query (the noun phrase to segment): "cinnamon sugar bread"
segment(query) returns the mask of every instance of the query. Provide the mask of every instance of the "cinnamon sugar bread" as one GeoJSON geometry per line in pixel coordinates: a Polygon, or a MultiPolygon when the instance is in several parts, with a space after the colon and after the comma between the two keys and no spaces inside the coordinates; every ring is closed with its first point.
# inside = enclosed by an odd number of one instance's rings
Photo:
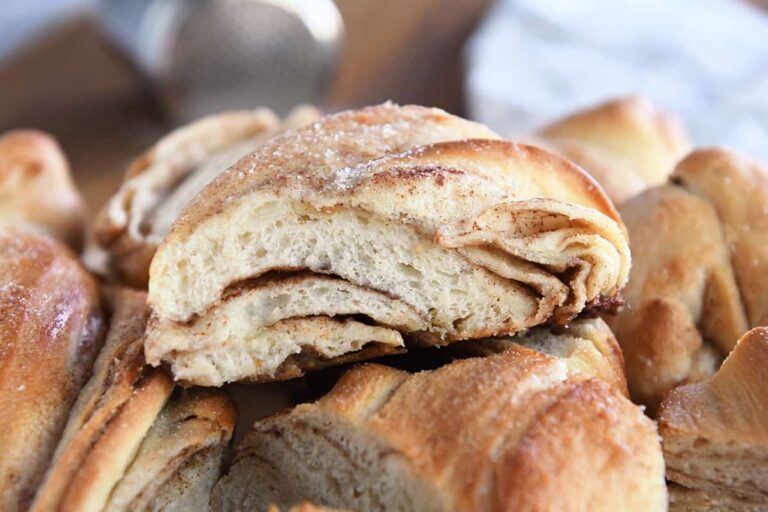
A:
{"type": "Polygon", "coordinates": [[[346,373],[332,391],[315,403],[299,405],[292,410],[258,421],[239,447],[230,471],[215,487],[212,504],[214,511],[265,509],[271,502],[285,508],[305,500],[325,506],[365,510],[409,511],[494,510],[539,511],[588,510],[666,510],[667,500],[662,457],[655,425],[619,392],[601,381],[569,372],[565,362],[514,344],[508,350],[488,357],[464,359],[435,370],[412,374],[381,365],[364,365],[346,373]]]}
{"type": "Polygon", "coordinates": [[[74,255],[63,245],[46,236],[16,230],[0,229],[0,410],[2,414],[2,427],[0,431],[0,510],[7,511],[25,510],[44,474],[66,422],[71,407],[91,371],[91,365],[102,341],[102,316],[96,282],[81,266],[74,255]]]}
{"type": "Polygon", "coordinates": [[[668,391],[678,385],[705,379],[713,374],[741,336],[750,328],[764,325],[768,320],[768,303],[764,291],[768,283],[768,169],[749,158],[721,149],[702,149],[694,152],[683,160],[674,171],[669,184],[645,192],[620,207],[622,217],[629,231],[634,261],[629,283],[622,294],[630,307],[609,321],[624,351],[630,389],[634,398],[654,410],[668,391]]]}
{"type": "Polygon", "coordinates": [[[188,204],[154,257],[150,270],[149,301],[152,311],[145,347],[146,359],[152,364],[168,363],[177,381],[216,386],[232,380],[272,380],[296,376],[302,369],[401,349],[406,340],[431,345],[518,332],[548,321],[564,323],[588,305],[616,295],[626,281],[630,260],[623,227],[612,205],[596,183],[579,168],[541,149],[498,140],[487,128],[430,108],[387,104],[334,115],[272,139],[217,178],[188,204]]]}
{"type": "Polygon", "coordinates": [[[165,372],[145,366],[141,343],[148,314],[145,294],[125,289],[109,289],[107,293],[112,312],[111,324],[105,345],[94,366],[94,372],[71,412],[66,428],[42,484],[37,491],[30,511],[206,510],[210,490],[219,473],[223,449],[231,437],[235,415],[232,403],[223,393],[200,390],[180,391],[172,398],[173,384],[165,372]]]}

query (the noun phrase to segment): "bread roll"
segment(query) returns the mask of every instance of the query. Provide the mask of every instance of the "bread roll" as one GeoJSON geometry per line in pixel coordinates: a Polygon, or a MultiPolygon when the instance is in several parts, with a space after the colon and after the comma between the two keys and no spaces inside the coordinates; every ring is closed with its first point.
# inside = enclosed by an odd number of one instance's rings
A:
{"type": "Polygon", "coordinates": [[[0,231],[0,410],[3,416],[0,434],[0,510],[13,511],[26,509],[47,467],[66,422],[70,408],[91,371],[92,363],[102,340],[102,317],[96,283],[84,270],[69,249],[46,236],[6,229],[0,231]]]}
{"type": "Polygon", "coordinates": [[[173,510],[179,504],[188,504],[187,510],[206,510],[200,496],[206,497],[218,473],[222,449],[231,436],[234,419],[233,406],[225,396],[199,392],[192,393],[175,398],[166,406],[173,389],[172,381],[163,371],[145,366],[142,350],[142,339],[148,315],[145,293],[116,289],[109,292],[112,309],[112,319],[106,343],[96,362],[93,375],[75,404],[51,465],[31,507],[31,511],[173,510]]]}
{"type": "Polygon", "coordinates": [[[686,157],[674,171],[671,183],[645,192],[620,207],[622,217],[629,231],[634,261],[629,284],[622,294],[629,306],[617,318],[608,319],[624,351],[630,388],[633,398],[649,406],[651,413],[670,389],[678,385],[702,380],[712,375],[740,337],[750,328],[768,320],[768,304],[762,291],[768,286],[768,171],[748,159],[723,150],[699,150],[686,157]]]}
{"type": "Polygon", "coordinates": [[[217,178],[188,205],[157,252],[150,270],[149,299],[153,312],[145,346],[148,363],[168,363],[176,379],[205,386],[243,379],[270,380],[293,377],[308,368],[371,355],[366,352],[403,348],[404,335],[415,342],[430,345],[518,332],[548,321],[564,323],[586,307],[614,296],[626,281],[630,262],[627,245],[618,216],[600,188],[582,170],[538,148],[496,140],[487,128],[430,108],[385,105],[341,113],[275,138],[217,178]]]}
{"type": "Polygon", "coordinates": [[[662,110],[647,99],[639,97],[628,97],[607,102],[590,109],[575,113],[544,128],[539,135],[544,144],[586,169],[601,185],[612,200],[619,205],[649,187],[664,183],[676,164],[691,148],[690,138],[681,120],[676,116],[662,110]]]}
{"type": "Polygon", "coordinates": [[[690,510],[697,501],[705,505],[701,509],[742,511],[768,509],[768,328],[754,328],[744,335],[712,379],[699,383],[675,388],[662,403],[659,414],[659,425],[667,467],[667,478],[677,484],[674,491],[673,510],[690,510]]]}
{"type": "Polygon", "coordinates": [[[230,472],[216,484],[212,500],[213,511],[258,510],[273,502],[283,508],[307,499],[319,505],[357,510],[481,511],[488,510],[542,511],[585,510],[666,510],[667,501],[663,462],[655,425],[621,394],[599,380],[569,373],[565,362],[514,344],[509,350],[488,357],[464,359],[435,370],[411,374],[380,365],[365,365],[347,372],[329,394],[315,403],[300,405],[287,412],[257,422],[238,449],[230,472]]]}
{"type": "Polygon", "coordinates": [[[67,160],[56,141],[45,133],[29,130],[19,130],[6,133],[0,139],[0,226],[23,228],[51,235],[78,251],[83,241],[85,221],[85,209],[83,201],[72,180],[67,160]]]}
{"type": "Polygon", "coordinates": [[[768,286],[768,168],[763,164],[743,155],[722,149],[712,148],[696,151],[682,161],[672,174],[672,180],[710,203],[717,213],[731,257],[731,263],[750,326],[754,327],[768,325],[768,295],[765,291],[768,286]]]}
{"type": "Polygon", "coordinates": [[[299,107],[282,122],[268,109],[228,112],[210,116],[180,128],[167,135],[131,164],[121,188],[102,210],[97,219],[95,233],[97,241],[106,254],[106,271],[111,278],[137,288],[146,288],[149,265],[156,248],[186,203],[222,171],[281,131],[307,124],[317,118],[319,114],[313,107],[299,107]]]}

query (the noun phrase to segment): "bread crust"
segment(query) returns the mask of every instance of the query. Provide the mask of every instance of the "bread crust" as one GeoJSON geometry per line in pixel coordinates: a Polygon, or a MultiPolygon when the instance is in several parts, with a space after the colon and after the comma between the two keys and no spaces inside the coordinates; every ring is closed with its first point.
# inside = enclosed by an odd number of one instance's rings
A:
{"type": "Polygon", "coordinates": [[[109,289],[106,293],[112,314],[107,340],[95,363],[93,374],[74,406],[50,467],[31,507],[31,511],[74,510],[102,510],[112,489],[130,463],[143,437],[171,394],[174,385],[162,370],[145,367],[141,342],[148,315],[145,294],[125,289],[109,289]]]}
{"type": "Polygon", "coordinates": [[[48,237],[27,232],[2,229],[0,235],[0,409],[4,412],[3,427],[0,431],[0,444],[3,448],[0,460],[0,509],[12,511],[26,509],[37,485],[42,478],[67,419],[70,408],[91,370],[91,365],[101,345],[103,332],[102,315],[96,282],[88,275],[68,248],[48,237]]]}
{"type": "Polygon", "coordinates": [[[320,115],[314,107],[302,106],[294,110],[283,122],[267,109],[226,112],[206,117],[177,129],[165,136],[130,164],[121,188],[99,213],[95,226],[95,238],[106,257],[108,278],[139,289],[146,289],[150,263],[158,245],[182,207],[202,188],[219,173],[277,133],[311,122],[320,115]]]}
{"type": "Polygon", "coordinates": [[[768,317],[768,303],[764,293],[768,262],[768,169],[749,158],[719,148],[705,148],[693,152],[678,164],[668,184],[647,191],[621,206],[621,213],[630,235],[634,261],[630,282],[622,293],[629,307],[609,321],[624,351],[630,390],[635,399],[647,405],[652,414],[666,393],[676,386],[709,378],[748,328],[764,325],[768,317]]]}
{"type": "Polygon", "coordinates": [[[696,495],[715,497],[714,502],[724,500],[768,507],[768,410],[766,406],[768,385],[768,328],[755,328],[745,334],[714,376],[705,381],[676,388],[665,399],[660,408],[658,419],[667,463],[667,478],[696,495]]]}
{"type": "Polygon", "coordinates": [[[205,390],[180,391],[172,398],[173,383],[163,370],[146,366],[143,355],[142,340],[149,312],[145,293],[123,288],[107,288],[104,292],[111,309],[110,328],[105,345],[94,366],[94,372],[74,406],[51,465],[31,507],[30,511],[103,510],[143,510],[155,503],[164,503],[165,498],[183,502],[191,495],[208,496],[219,469],[224,447],[231,439],[235,418],[234,404],[224,392],[205,390]]]}
{"type": "Polygon", "coordinates": [[[0,136],[0,225],[7,227],[25,228],[40,233],[48,234],[62,241],[76,251],[80,249],[83,243],[86,215],[84,203],[72,180],[68,162],[57,142],[49,135],[35,130],[15,130],[0,136]]]}
{"type": "Polygon", "coordinates": [[[499,337],[460,343],[452,347],[452,352],[464,356],[470,355],[485,356],[506,350],[516,344],[556,357],[564,361],[572,373],[596,377],[604,381],[625,396],[629,397],[623,355],[618,342],[605,321],[598,317],[584,317],[575,320],[566,326],[556,326],[550,325],[540,326],[512,337],[499,337]]]}
{"type": "Polygon", "coordinates": [[[186,495],[194,494],[205,501],[192,504],[197,509],[206,511],[211,489],[218,475],[224,448],[231,439],[236,416],[234,404],[224,392],[218,390],[197,389],[184,391],[174,397],[155,420],[138,450],[130,466],[110,495],[105,510],[151,510],[167,500],[164,496],[172,497],[167,504],[170,509],[185,510],[173,501],[182,501],[186,495]],[[203,469],[187,470],[190,463],[203,464],[203,469]]]}
{"type": "Polygon", "coordinates": [[[670,178],[686,189],[708,201],[714,208],[721,223],[726,242],[730,248],[731,263],[739,288],[750,327],[768,326],[768,298],[764,290],[768,284],[768,168],[763,164],[743,155],[720,148],[705,148],[693,152],[679,164],[670,178]]]}
{"type": "Polygon", "coordinates": [[[214,510],[229,510],[272,502],[285,507],[283,499],[304,498],[318,504],[376,510],[394,507],[447,510],[666,510],[666,490],[663,478],[663,463],[654,424],[622,395],[599,380],[570,374],[562,361],[514,344],[509,350],[488,357],[464,359],[434,370],[412,374],[380,365],[363,365],[347,372],[330,392],[314,404],[302,404],[291,410],[257,422],[240,447],[229,473],[216,486],[213,501],[214,510]],[[317,489],[301,480],[294,452],[299,465],[320,473],[319,483],[325,470],[316,466],[325,457],[340,457],[332,466],[340,491],[317,489]],[[412,485],[416,501],[400,502],[401,494],[369,496],[390,485],[399,490],[412,485]],[[280,446],[290,447],[281,465],[262,458],[278,455],[280,446]],[[368,450],[373,451],[374,468],[366,469],[359,457],[368,450]],[[376,485],[369,488],[366,470],[375,476],[376,485]],[[326,443],[339,453],[331,455],[320,447],[326,443]],[[256,474],[264,477],[264,488],[258,487],[256,474]],[[250,490],[240,486],[253,481],[250,490]],[[347,474],[346,466],[356,469],[347,474]]]}
{"type": "Polygon", "coordinates": [[[544,144],[586,169],[603,187],[614,202],[621,204],[649,187],[663,184],[677,163],[691,148],[690,138],[681,120],[674,114],[664,111],[646,98],[632,96],[609,101],[591,108],[572,114],[545,127],[538,133],[544,144]]]}

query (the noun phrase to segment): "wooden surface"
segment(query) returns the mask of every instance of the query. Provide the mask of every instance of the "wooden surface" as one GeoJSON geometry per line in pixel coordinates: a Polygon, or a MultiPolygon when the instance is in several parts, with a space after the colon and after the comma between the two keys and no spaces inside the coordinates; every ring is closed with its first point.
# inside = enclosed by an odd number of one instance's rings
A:
{"type": "MultiPolygon", "coordinates": [[[[59,139],[71,161],[76,179],[92,210],[96,209],[116,190],[127,162],[172,127],[165,122],[140,81],[128,66],[103,41],[87,18],[77,18],[49,30],[44,37],[3,64],[0,73],[0,132],[15,128],[37,128],[51,133],[59,139]]],[[[390,100],[439,106],[456,113],[463,112],[461,68],[461,51],[465,41],[492,0],[336,0],[347,28],[345,46],[340,65],[325,108],[330,111],[390,100]]]]}

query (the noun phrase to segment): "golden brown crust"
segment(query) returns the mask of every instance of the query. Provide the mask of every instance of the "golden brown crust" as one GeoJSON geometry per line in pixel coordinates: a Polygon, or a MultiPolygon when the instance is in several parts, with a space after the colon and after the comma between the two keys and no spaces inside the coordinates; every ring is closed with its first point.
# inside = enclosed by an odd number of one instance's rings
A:
{"type": "Polygon", "coordinates": [[[149,429],[173,390],[173,384],[167,376],[157,369],[152,369],[146,379],[141,382],[130,399],[119,409],[118,416],[108,423],[98,435],[98,441],[92,440],[93,444],[71,481],[66,493],[58,504],[58,510],[69,510],[98,511],[103,509],[115,484],[117,483],[132,460],[144,435],[149,429]]]}
{"type": "Polygon", "coordinates": [[[93,374],[74,407],[46,478],[38,490],[31,510],[40,511],[80,509],[101,510],[113,485],[118,481],[143,437],[168,398],[173,386],[171,380],[159,369],[145,367],[141,340],[148,315],[145,294],[124,289],[113,289],[106,292],[112,309],[111,325],[104,347],[95,364],[93,374]]]}
{"type": "Polygon", "coordinates": [[[5,415],[0,433],[2,452],[0,459],[0,507],[4,510],[25,509],[46,468],[66,421],[70,407],[91,370],[91,365],[101,343],[102,322],[97,285],[67,248],[47,237],[11,230],[1,230],[0,236],[0,408],[5,415]]]}
{"type": "Polygon", "coordinates": [[[629,384],[633,397],[649,406],[651,413],[666,393],[676,385],[699,381],[710,377],[744,332],[768,322],[768,301],[764,292],[768,273],[768,170],[755,161],[722,149],[712,148],[696,150],[678,164],[668,184],[646,192],[622,206],[621,213],[630,234],[634,262],[629,284],[623,293],[630,307],[610,322],[625,352],[629,384]]]}
{"type": "Polygon", "coordinates": [[[768,449],[768,365],[768,328],[755,328],[745,334],[714,376],[709,380],[676,388],[664,400],[658,416],[661,433],[666,436],[693,436],[723,443],[744,443],[768,449]]]}
{"type": "Polygon", "coordinates": [[[661,406],[658,418],[667,464],[667,478],[692,491],[699,491],[705,495],[722,496],[768,507],[768,406],[768,328],[755,328],[745,334],[714,376],[709,380],[676,388],[665,399],[661,406]]]}
{"type": "Polygon", "coordinates": [[[319,177],[343,166],[345,161],[353,165],[420,145],[414,136],[424,138],[424,143],[440,140],[439,131],[442,124],[448,130],[465,131],[465,138],[475,137],[498,138],[493,132],[481,125],[460,121],[440,110],[414,106],[399,106],[388,103],[358,110],[351,110],[323,118],[322,122],[314,123],[273,138],[253,153],[239,161],[237,165],[220,175],[183,210],[164,243],[166,245],[184,238],[207,218],[217,215],[230,205],[256,191],[274,186],[281,187],[292,176],[319,177]],[[435,127],[428,137],[418,131],[425,126],[435,127]],[[322,165],[329,156],[333,163],[333,168],[322,165]],[[335,154],[324,155],[325,149],[333,146],[335,154]],[[348,142],[342,146],[332,141],[345,140],[348,142]]]}
{"type": "Polygon", "coordinates": [[[509,337],[500,337],[462,342],[448,349],[452,355],[465,356],[486,356],[506,350],[514,343],[559,358],[564,361],[572,373],[596,377],[604,381],[625,396],[629,396],[625,372],[624,358],[618,342],[606,323],[599,317],[586,317],[577,319],[566,326],[545,325],[534,328],[524,333],[509,337]]]}
{"type": "MultiPolygon", "coordinates": [[[[163,495],[171,494],[177,499],[193,494],[206,499],[218,473],[224,446],[231,440],[236,414],[234,404],[226,393],[221,390],[199,389],[182,391],[169,402],[148,431],[128,469],[110,495],[105,510],[149,510],[158,506],[158,502],[166,499],[163,495]],[[188,465],[199,458],[208,459],[207,464],[215,466],[213,478],[207,477],[199,471],[184,479],[183,474],[188,465]]],[[[197,508],[204,509],[203,504],[197,504],[197,508]]]]}
{"type": "Polygon", "coordinates": [[[16,130],[0,137],[0,225],[11,227],[26,228],[49,234],[77,250],[82,246],[86,214],[83,201],[72,180],[65,156],[55,140],[45,133],[29,130],[16,130]]]}
{"type": "Polygon", "coordinates": [[[643,97],[628,97],[611,101],[571,115],[544,128],[540,134],[546,144],[554,146],[555,150],[582,166],[605,188],[609,196],[619,204],[650,186],[658,185],[664,182],[678,160],[684,156],[691,146],[690,139],[681,120],[672,114],[665,112],[643,97]]]}
{"type": "MultiPolygon", "coordinates": [[[[395,471],[431,489],[428,501],[437,510],[666,510],[666,496],[661,455],[655,425],[615,389],[598,380],[569,375],[562,361],[513,344],[509,350],[488,357],[464,359],[434,370],[412,374],[379,365],[363,365],[347,372],[329,394],[313,404],[302,404],[293,410],[258,422],[237,456],[229,475],[219,483],[219,498],[252,457],[258,461],[260,443],[303,443],[300,431],[315,432],[324,428],[333,429],[319,437],[339,448],[341,459],[350,458],[352,467],[358,450],[381,450],[381,460],[392,461],[385,466],[393,474],[383,473],[376,478],[384,480],[394,479],[395,471]],[[408,470],[396,471],[396,465],[403,464],[408,470]],[[286,436],[296,428],[296,436],[286,436]]],[[[286,471],[277,481],[291,487],[291,471],[277,466],[275,472],[286,471]]],[[[356,485],[352,476],[340,480],[339,485],[356,485]]],[[[301,495],[301,484],[294,491],[286,490],[284,496],[301,495]]],[[[386,485],[407,486],[407,482],[397,480],[386,485]]],[[[271,497],[272,489],[255,489],[271,497]]],[[[305,496],[318,503],[317,496],[305,496]]],[[[279,502],[279,492],[272,499],[279,502]]]]}
{"type": "Polygon", "coordinates": [[[674,185],[666,185],[645,192],[622,206],[621,213],[629,232],[634,261],[628,286],[621,293],[629,305],[618,316],[607,318],[623,349],[630,391],[634,399],[648,406],[652,413],[669,389],[690,380],[709,376],[732,347],[735,341],[748,327],[735,277],[731,269],[729,253],[716,213],[706,201],[674,185]]]}
{"type": "Polygon", "coordinates": [[[768,325],[768,294],[764,293],[768,285],[768,168],[759,162],[733,152],[718,148],[708,148],[695,151],[683,160],[674,171],[671,179],[690,191],[712,204],[720,220],[726,241],[729,245],[732,267],[737,280],[750,326],[754,327],[768,325]]]}
{"type": "Polygon", "coordinates": [[[214,176],[275,134],[310,122],[320,115],[313,107],[299,107],[282,122],[268,109],[226,112],[207,117],[177,129],[165,136],[130,164],[122,187],[101,211],[96,220],[95,237],[105,254],[108,278],[141,289],[146,289],[150,263],[159,242],[164,236],[167,229],[166,224],[188,200],[214,176]]]}

